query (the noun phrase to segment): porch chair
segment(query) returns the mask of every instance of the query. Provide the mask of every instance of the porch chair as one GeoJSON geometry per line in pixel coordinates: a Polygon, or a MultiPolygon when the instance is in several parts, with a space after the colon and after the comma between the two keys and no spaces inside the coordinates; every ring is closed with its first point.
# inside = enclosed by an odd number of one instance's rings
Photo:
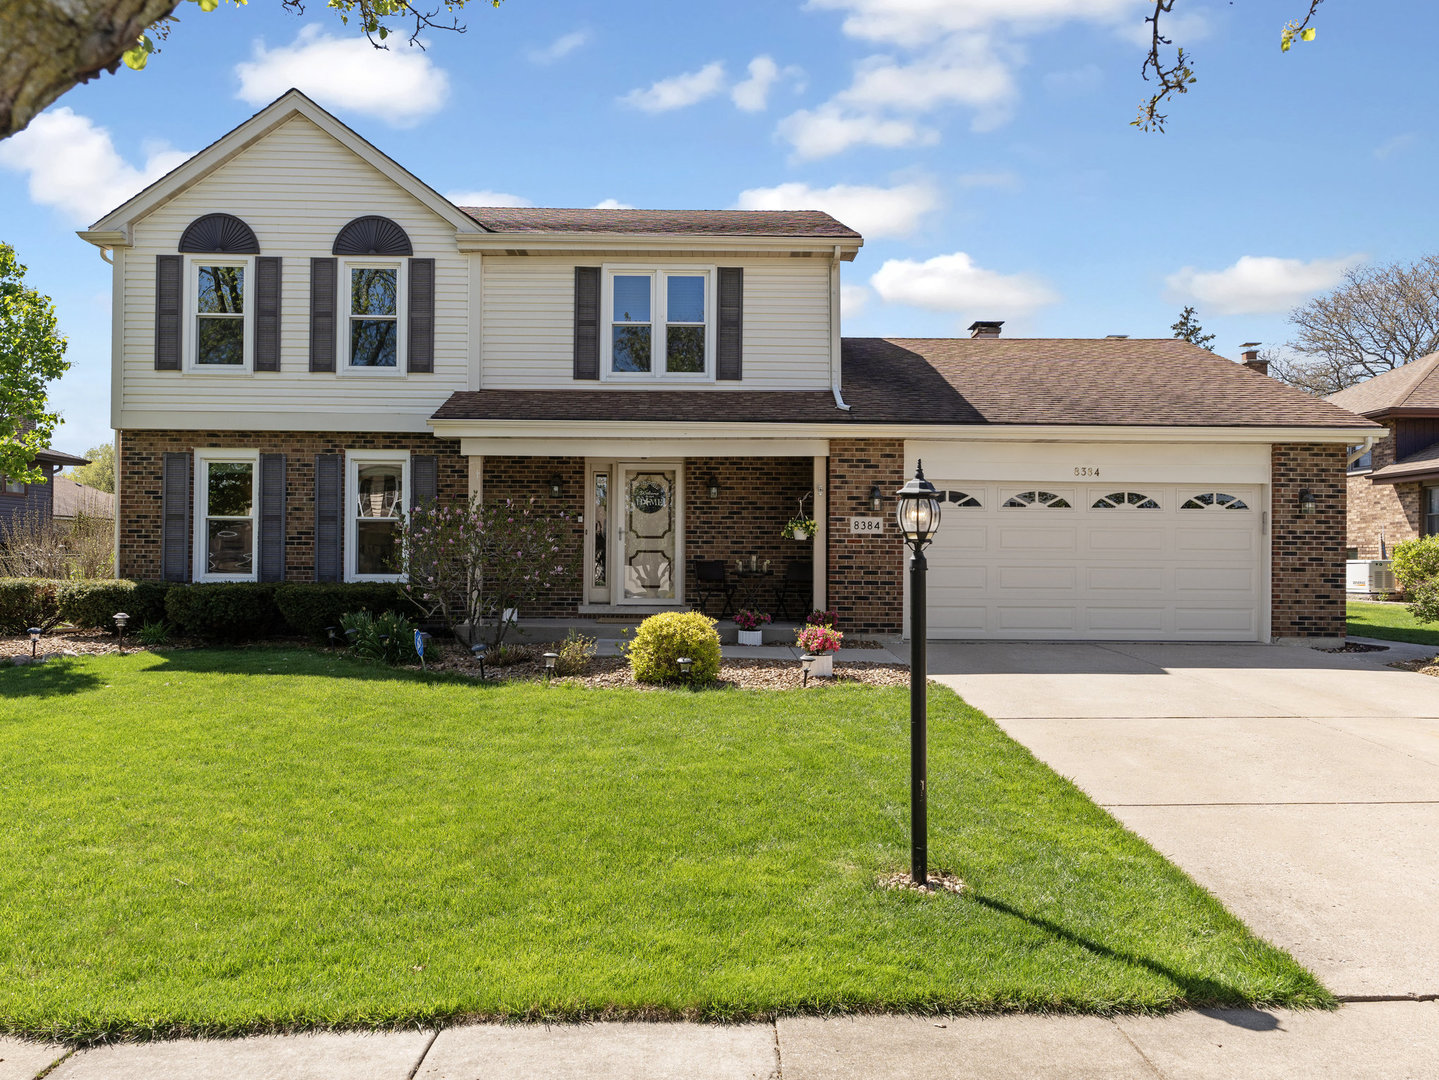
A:
{"type": "Polygon", "coordinates": [[[726,564],[724,560],[696,560],[694,564],[696,589],[699,610],[706,613],[706,606],[710,597],[718,595],[723,602],[718,617],[723,618],[733,614],[735,585],[727,580],[726,564]]]}
{"type": "Polygon", "coordinates": [[[789,618],[789,604],[795,600],[800,606],[799,615],[806,615],[810,609],[813,584],[813,561],[788,562],[776,591],[776,613],[782,618],[789,618]]]}

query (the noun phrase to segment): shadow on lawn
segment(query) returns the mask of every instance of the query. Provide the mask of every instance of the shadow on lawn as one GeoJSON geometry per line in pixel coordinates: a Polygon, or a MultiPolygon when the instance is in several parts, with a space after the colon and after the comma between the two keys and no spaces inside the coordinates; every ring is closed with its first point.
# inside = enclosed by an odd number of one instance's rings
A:
{"type": "Polygon", "coordinates": [[[160,661],[152,670],[248,676],[267,676],[289,674],[370,681],[463,684],[485,689],[498,684],[461,674],[432,671],[427,673],[418,668],[396,668],[377,663],[369,664],[343,653],[319,648],[276,648],[272,647],[238,648],[211,647],[192,649],[156,650],[149,654],[160,661]]]}
{"type": "Polygon", "coordinates": [[[78,693],[94,689],[101,685],[101,678],[87,671],[80,670],[73,659],[55,659],[43,663],[0,669],[0,700],[21,697],[46,697],[78,693]]]}
{"type": "Polygon", "coordinates": [[[1234,987],[1211,978],[1186,974],[1150,958],[1111,948],[1076,933],[1050,920],[1028,914],[1000,900],[974,893],[969,897],[975,902],[997,912],[1010,916],[1084,949],[1097,956],[1145,969],[1169,981],[1181,990],[1183,1004],[1193,1007],[1214,1006],[1240,1006],[1248,1004],[1248,998],[1234,987]]]}

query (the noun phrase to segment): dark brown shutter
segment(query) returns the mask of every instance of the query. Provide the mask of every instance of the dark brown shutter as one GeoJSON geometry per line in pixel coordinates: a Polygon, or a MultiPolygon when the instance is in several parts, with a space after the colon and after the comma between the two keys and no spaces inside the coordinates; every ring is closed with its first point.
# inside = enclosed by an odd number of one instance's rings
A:
{"type": "Polygon", "coordinates": [[[742,380],[743,294],[743,268],[721,267],[718,272],[716,365],[716,375],[719,380],[742,380]]]}
{"type": "Polygon", "coordinates": [[[335,371],[337,307],[337,260],[333,258],[311,258],[310,371],[315,372],[331,372],[335,371]]]}
{"type": "Polygon", "coordinates": [[[183,258],[178,255],[157,255],[156,260],[155,312],[155,343],[154,366],[156,370],[181,370],[183,283],[183,258]]]}
{"type": "Polygon", "coordinates": [[[284,580],[285,569],[286,513],[286,459],[284,454],[263,452],[260,456],[259,483],[259,563],[258,580],[262,582],[279,582],[284,580]]]}
{"type": "Polygon", "coordinates": [[[282,261],[279,257],[261,257],[256,258],[256,281],[255,302],[256,334],[254,367],[256,371],[280,371],[280,340],[282,261]]]}
{"type": "Polygon", "coordinates": [[[408,503],[411,508],[433,504],[438,498],[438,456],[431,454],[411,455],[411,475],[412,493],[408,503]]]}
{"type": "Polygon", "coordinates": [[[407,346],[407,368],[409,372],[429,373],[433,371],[434,344],[434,294],[435,260],[431,258],[409,259],[408,304],[409,334],[407,346]]]}
{"type": "Polygon", "coordinates": [[[315,528],[314,533],[315,555],[315,579],[322,582],[337,582],[344,579],[344,458],[338,454],[318,454],[315,463],[315,528]]]}
{"type": "Polygon", "coordinates": [[[597,380],[600,376],[600,267],[575,267],[574,354],[573,377],[577,380],[597,380]]]}
{"type": "Polygon", "coordinates": [[[185,582],[190,580],[190,560],[192,461],[190,453],[168,452],[163,455],[162,468],[162,503],[161,576],[164,581],[185,582]]]}

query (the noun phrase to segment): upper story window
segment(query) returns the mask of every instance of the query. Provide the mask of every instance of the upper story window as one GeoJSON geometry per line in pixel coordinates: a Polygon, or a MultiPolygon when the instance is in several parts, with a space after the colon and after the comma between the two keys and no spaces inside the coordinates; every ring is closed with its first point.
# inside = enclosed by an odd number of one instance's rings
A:
{"type": "Polygon", "coordinates": [[[191,263],[195,323],[193,363],[197,368],[243,370],[248,367],[250,354],[247,330],[249,307],[247,293],[249,261],[225,262],[206,259],[191,263]]]}
{"type": "Polygon", "coordinates": [[[608,314],[608,332],[603,334],[606,377],[712,378],[712,272],[708,269],[654,270],[624,267],[606,270],[603,309],[608,314]]]}
{"type": "Polygon", "coordinates": [[[347,363],[350,368],[364,369],[399,370],[401,343],[399,311],[403,275],[400,263],[347,264],[349,304],[348,308],[347,363]]]}

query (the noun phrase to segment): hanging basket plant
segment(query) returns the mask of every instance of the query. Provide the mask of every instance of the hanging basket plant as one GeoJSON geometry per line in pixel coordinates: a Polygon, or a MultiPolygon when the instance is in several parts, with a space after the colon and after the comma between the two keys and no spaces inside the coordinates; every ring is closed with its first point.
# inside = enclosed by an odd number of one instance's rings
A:
{"type": "Polygon", "coordinates": [[[802,541],[809,539],[816,532],[816,523],[814,519],[801,514],[790,519],[782,530],[782,537],[802,541]]]}

